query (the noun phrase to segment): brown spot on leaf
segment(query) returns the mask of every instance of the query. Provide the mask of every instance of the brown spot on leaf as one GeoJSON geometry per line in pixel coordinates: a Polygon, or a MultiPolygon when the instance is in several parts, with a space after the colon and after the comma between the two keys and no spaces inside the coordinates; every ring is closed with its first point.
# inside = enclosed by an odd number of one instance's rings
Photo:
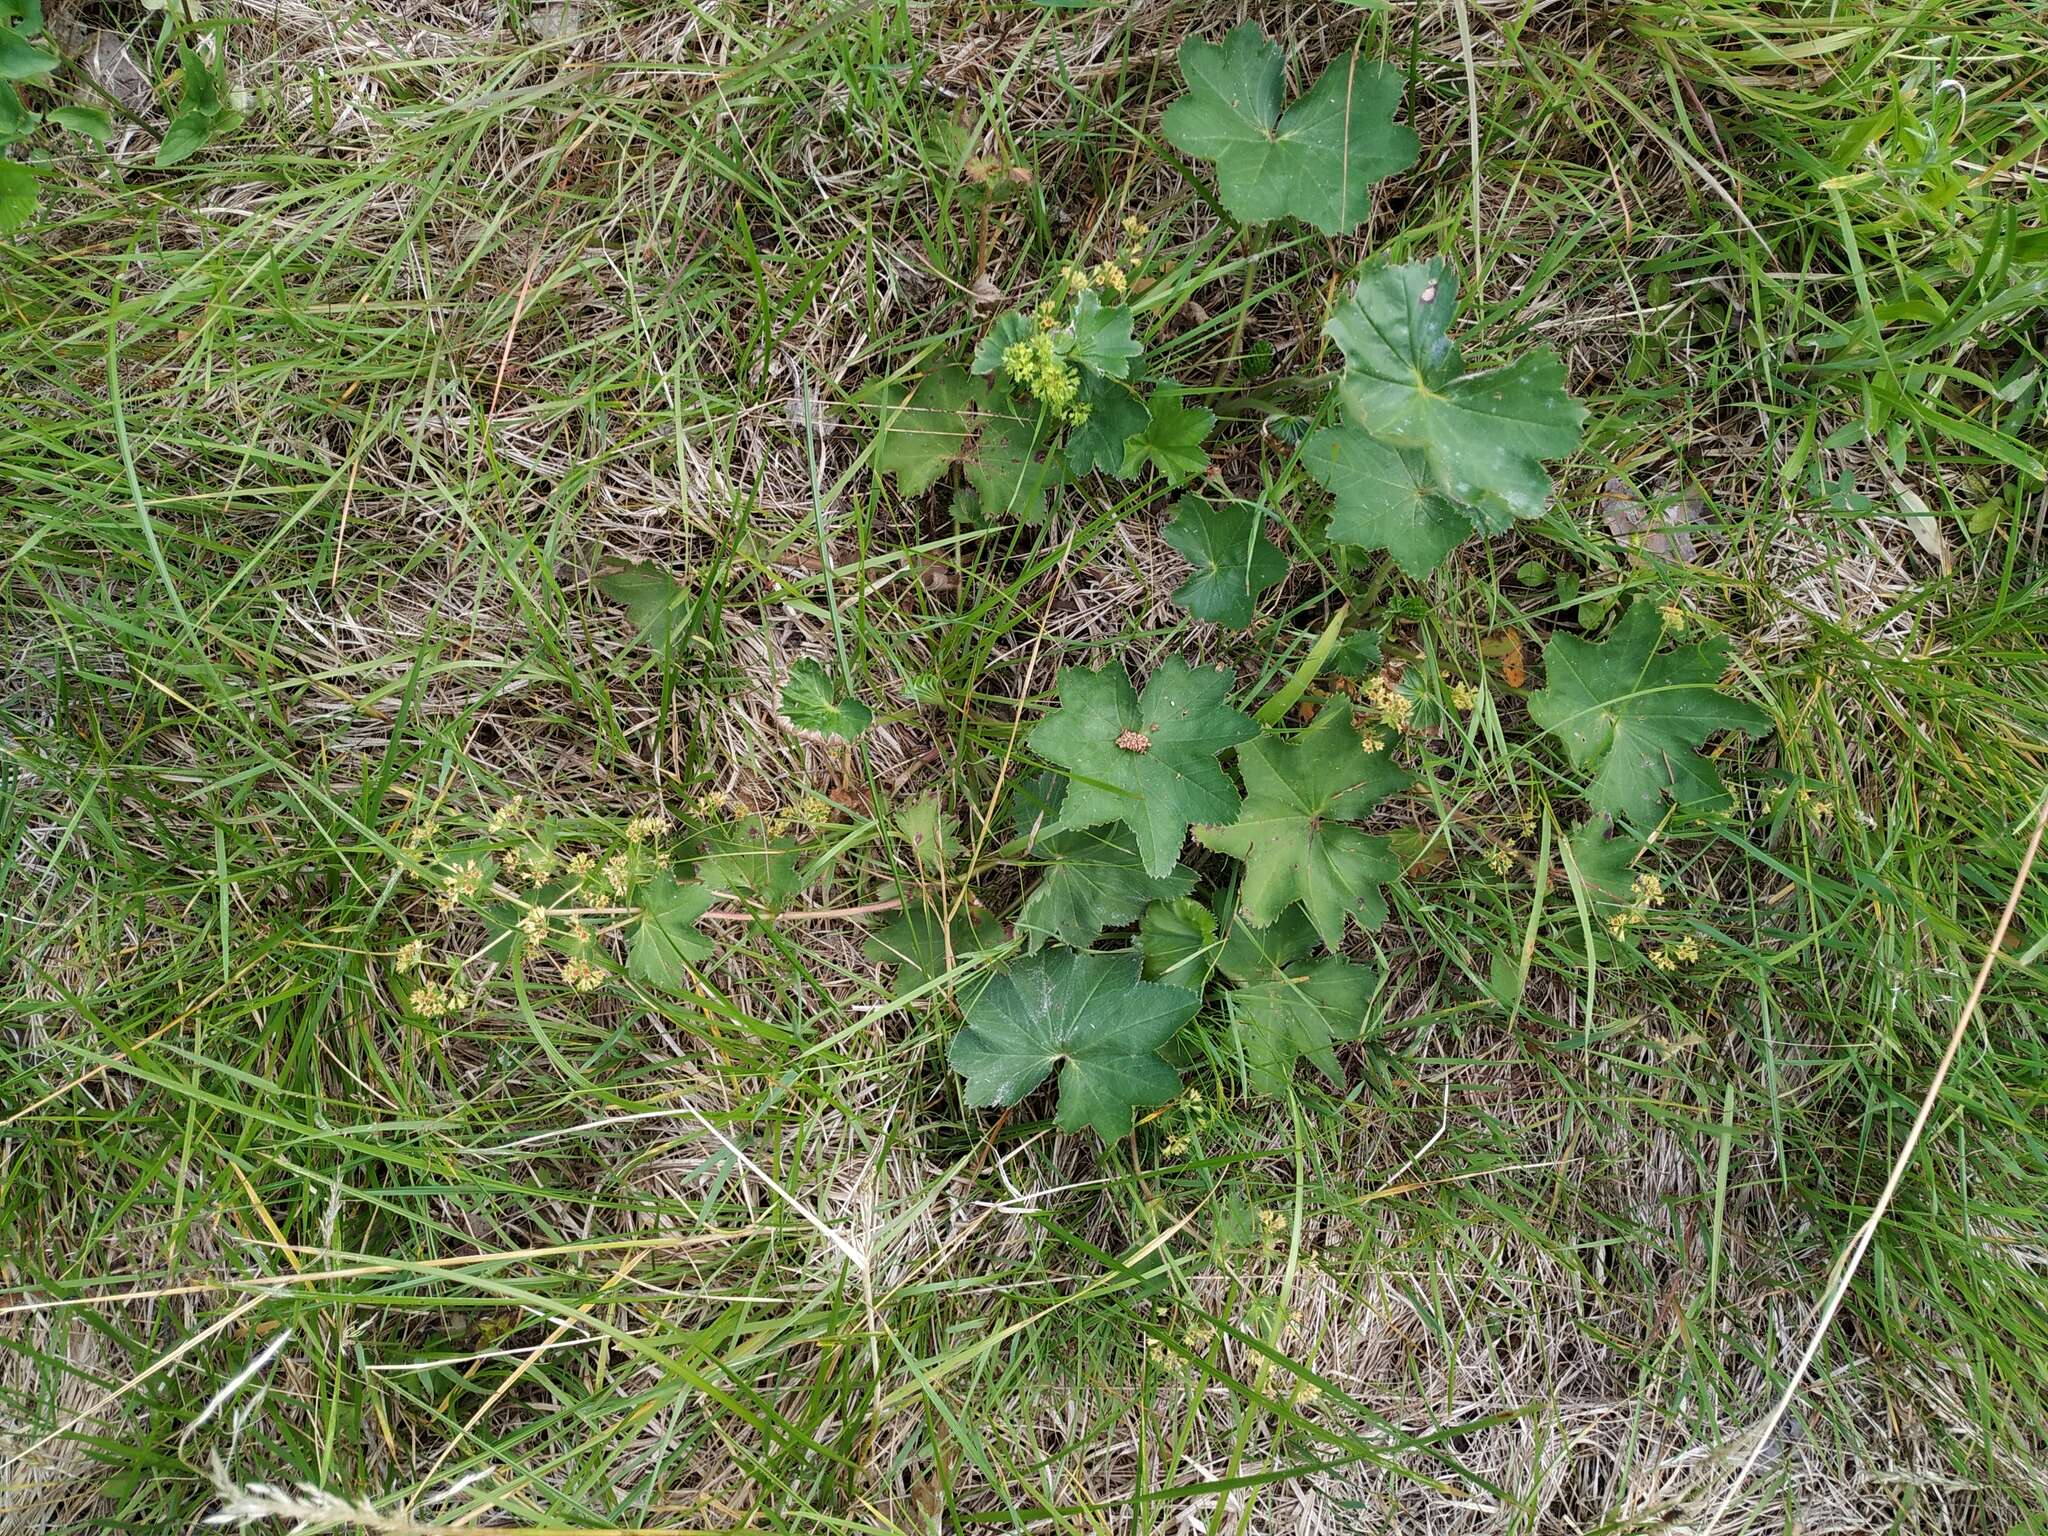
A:
{"type": "Polygon", "coordinates": [[[1126,751],[1140,753],[1149,751],[1151,742],[1148,736],[1138,731],[1127,729],[1120,733],[1115,742],[1116,746],[1126,751]]]}

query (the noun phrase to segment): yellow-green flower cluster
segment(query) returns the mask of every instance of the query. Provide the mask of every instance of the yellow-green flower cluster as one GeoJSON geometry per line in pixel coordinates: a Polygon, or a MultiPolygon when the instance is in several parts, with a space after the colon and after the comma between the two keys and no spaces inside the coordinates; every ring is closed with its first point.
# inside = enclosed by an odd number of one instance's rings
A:
{"type": "Polygon", "coordinates": [[[1660,971],[1669,973],[1696,962],[1702,957],[1703,948],[1695,937],[1689,935],[1674,944],[1661,946],[1652,951],[1649,957],[1653,966],[1660,971]]]}
{"type": "Polygon", "coordinates": [[[1077,369],[1060,357],[1053,334],[1041,328],[1027,339],[1011,345],[1004,353],[1004,368],[1011,380],[1032,395],[1056,420],[1079,426],[1088,418],[1089,407],[1079,399],[1080,379],[1077,369]]]}
{"type": "Polygon", "coordinates": [[[409,993],[407,1001],[411,1012],[423,1018],[445,1017],[461,1009],[466,1001],[463,991],[452,982],[445,984],[423,976],[409,993]]]}
{"type": "Polygon", "coordinates": [[[1102,291],[1113,301],[1122,299],[1131,292],[1143,262],[1143,243],[1151,228],[1134,217],[1126,217],[1121,226],[1123,240],[1116,254],[1084,269],[1077,265],[1069,267],[1064,274],[1068,286],[1076,293],[1093,288],[1102,291]]]}
{"type": "Polygon", "coordinates": [[[1606,926],[1615,939],[1624,939],[1631,929],[1641,926],[1647,919],[1650,912],[1664,903],[1664,884],[1659,876],[1649,871],[1636,875],[1631,887],[1633,905],[1610,916],[1606,926]]]}
{"type": "Polygon", "coordinates": [[[1379,715],[1382,721],[1398,732],[1407,732],[1413,729],[1414,698],[1398,690],[1398,678],[1391,677],[1384,671],[1367,680],[1363,690],[1366,701],[1379,715]]]}

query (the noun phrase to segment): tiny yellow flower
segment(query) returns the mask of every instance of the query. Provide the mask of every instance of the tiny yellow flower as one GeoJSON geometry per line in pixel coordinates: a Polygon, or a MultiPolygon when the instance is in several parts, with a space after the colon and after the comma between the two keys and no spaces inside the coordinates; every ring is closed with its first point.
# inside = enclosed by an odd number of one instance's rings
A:
{"type": "Polygon", "coordinates": [[[396,970],[402,974],[412,972],[420,967],[424,959],[424,945],[422,940],[412,939],[401,946],[396,955],[394,963],[396,970]]]}
{"type": "Polygon", "coordinates": [[[589,992],[601,985],[604,979],[604,972],[587,958],[577,955],[566,958],[561,965],[561,973],[563,980],[579,992],[589,992]]]}
{"type": "Polygon", "coordinates": [[[1114,260],[1105,260],[1092,269],[1089,275],[1091,283],[1115,296],[1121,296],[1127,291],[1129,284],[1128,277],[1122,266],[1114,260]]]}
{"type": "Polygon", "coordinates": [[[462,901],[474,899],[490,886],[492,879],[491,866],[482,858],[473,856],[453,866],[443,878],[441,891],[438,903],[443,910],[450,910],[462,901]]]}
{"type": "Polygon", "coordinates": [[[1367,701],[1380,715],[1383,721],[1400,733],[1412,729],[1413,699],[1398,690],[1393,680],[1383,671],[1366,682],[1364,690],[1367,701]]]}
{"type": "Polygon", "coordinates": [[[624,835],[630,844],[639,845],[664,835],[671,829],[670,819],[663,813],[657,811],[634,817],[628,821],[624,830],[624,835]]]}
{"type": "Polygon", "coordinates": [[[1663,628],[1675,634],[1682,634],[1688,627],[1689,619],[1682,607],[1675,603],[1667,603],[1660,606],[1658,610],[1663,628]]]}
{"type": "Polygon", "coordinates": [[[1512,873],[1517,866],[1517,859],[1512,851],[1496,844],[1487,850],[1484,856],[1487,866],[1498,876],[1505,877],[1512,873]]]}
{"type": "Polygon", "coordinates": [[[1453,686],[1450,692],[1450,699],[1454,708],[1463,713],[1470,713],[1476,706],[1478,699],[1476,691],[1467,685],[1461,683],[1453,686]]]}
{"type": "Polygon", "coordinates": [[[488,829],[492,835],[501,834],[523,818],[527,806],[524,795],[516,795],[496,808],[489,820],[488,829]]]}

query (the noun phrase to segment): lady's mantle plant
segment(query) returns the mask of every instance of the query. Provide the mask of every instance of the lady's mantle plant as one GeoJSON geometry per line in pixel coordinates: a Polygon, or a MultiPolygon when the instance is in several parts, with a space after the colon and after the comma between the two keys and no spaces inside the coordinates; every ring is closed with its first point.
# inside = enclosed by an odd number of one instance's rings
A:
{"type": "MultiPolygon", "coordinates": [[[[1015,919],[1027,953],[958,991],[967,1021],[949,1051],[971,1106],[1013,1105],[1058,1070],[1057,1126],[1115,1138],[1131,1132],[1137,1111],[1172,1099],[1180,1080],[1160,1051],[1209,999],[1229,1022],[1252,1088],[1282,1094],[1301,1059],[1341,1082],[1335,1044],[1360,1037],[1381,973],[1341,954],[1351,928],[1377,929],[1404,866],[1388,836],[1362,826],[1411,788],[1395,745],[1445,708],[1377,669],[1381,628],[1355,636],[1369,652],[1360,703],[1378,717],[1368,729],[1343,695],[1326,699],[1305,728],[1283,729],[1308,679],[1298,677],[1254,715],[1232,700],[1229,674],[1168,657],[1139,689],[1120,667],[1062,670],[1056,706],[1027,736],[1032,752],[1064,772],[1018,794],[1018,845],[1040,870],[1015,919]],[[1095,951],[1106,930],[1137,923],[1128,948],[1095,951]],[[1213,858],[1183,863],[1190,837],[1213,858]]],[[[1457,275],[1444,260],[1367,267],[1324,327],[1344,360],[1333,394],[1336,420],[1302,445],[1305,468],[1333,497],[1329,539],[1387,555],[1412,578],[1432,573],[1461,542],[1546,515],[1553,489],[1546,463],[1576,449],[1587,412],[1566,393],[1562,361],[1542,348],[1490,369],[1470,370],[1451,332],[1459,311],[1457,275]]],[[[1105,269],[1067,275],[1064,302],[1000,318],[966,368],[942,368],[891,402],[873,464],[913,495],[959,462],[985,513],[1037,520],[1049,486],[1093,472],[1127,479],[1153,467],[1171,484],[1203,467],[1210,416],[1195,421],[1169,380],[1142,386],[1142,349],[1126,299],[1138,262],[1129,253],[1105,269]]],[[[1639,602],[1602,643],[1557,635],[1545,651],[1550,685],[1528,697],[1532,720],[1561,741],[1594,813],[1567,842],[1565,859],[1616,943],[1626,941],[1664,898],[1660,880],[1633,865],[1667,807],[1696,812],[1728,803],[1716,769],[1694,751],[1719,730],[1765,730],[1762,712],[1717,691],[1730,659],[1722,640],[1666,649],[1667,615],[1639,602]]],[[[1414,162],[1415,135],[1394,122],[1400,79],[1384,66],[1341,57],[1288,106],[1283,51],[1248,24],[1215,45],[1191,39],[1179,53],[1188,90],[1161,125],[1174,147],[1214,164],[1221,205],[1242,222],[1297,218],[1330,235],[1353,233],[1368,215],[1373,185],[1414,162]]],[[[1199,619],[1244,628],[1288,564],[1264,535],[1266,509],[1224,495],[1183,497],[1163,535],[1196,569],[1174,598],[1199,619]]],[[[992,926],[919,910],[878,933],[870,953],[899,960],[899,984],[939,985],[964,953],[1001,944],[992,926]]],[[[1334,666],[1335,627],[1304,671],[1334,666]]],[[[1661,969],[1680,962],[1686,940],[1650,954],[1661,969]]]]}

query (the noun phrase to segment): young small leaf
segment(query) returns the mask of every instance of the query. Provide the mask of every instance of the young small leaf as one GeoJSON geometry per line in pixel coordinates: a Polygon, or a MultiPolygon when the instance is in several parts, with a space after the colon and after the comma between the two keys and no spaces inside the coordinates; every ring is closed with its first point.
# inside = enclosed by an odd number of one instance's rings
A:
{"type": "Polygon", "coordinates": [[[930,873],[943,869],[961,854],[956,821],[945,810],[939,791],[933,790],[901,806],[893,818],[896,830],[907,844],[912,864],[921,872],[930,873]]]}
{"type": "Polygon", "coordinates": [[[1344,636],[1328,658],[1326,670],[1336,676],[1360,680],[1380,671],[1383,665],[1387,621],[1383,620],[1380,624],[1359,628],[1344,636]]]}
{"type": "Polygon", "coordinates": [[[1585,793],[1593,807],[1627,824],[1654,823],[1666,798],[1687,809],[1710,810],[1726,807],[1729,797],[1712,764],[1693,751],[1719,730],[1740,730],[1756,736],[1770,729],[1769,717],[1756,707],[1717,692],[1729,660],[1729,644],[1723,637],[1657,654],[1664,628],[1656,604],[1638,599],[1604,642],[1594,643],[1559,633],[1545,646],[1546,688],[1528,696],[1528,710],[1536,723],[1562,740],[1573,767],[1597,770],[1585,793]]]}
{"type": "Polygon", "coordinates": [[[965,369],[951,365],[936,369],[912,387],[891,384],[874,389],[867,402],[874,408],[877,436],[871,462],[874,474],[894,476],[898,492],[907,497],[922,494],[965,452],[970,432],[969,411],[977,399],[978,387],[965,369]]]}
{"type": "Polygon", "coordinates": [[[213,130],[215,119],[214,115],[187,109],[179,112],[172,120],[159,145],[154,162],[158,168],[170,168],[188,159],[206,144],[213,130]]]}
{"type": "MultiPolygon", "coordinates": [[[[659,657],[668,658],[674,645],[692,635],[700,615],[696,594],[684,582],[659,565],[638,561],[597,575],[593,582],[600,594],[625,608],[628,621],[634,625],[640,637],[659,657]]],[[[699,635],[707,643],[710,635],[699,635]]]]}
{"type": "Polygon", "coordinates": [[[699,882],[714,893],[746,901],[771,911],[783,909],[803,886],[799,845],[787,835],[770,832],[761,817],[751,815],[734,822],[705,830],[698,846],[695,872],[699,882]]]}
{"type": "Polygon", "coordinates": [[[30,137],[42,120],[40,115],[28,109],[17,87],[0,83],[0,149],[30,137]]]}
{"type": "Polygon", "coordinates": [[[48,115],[49,121],[61,128],[84,136],[103,149],[113,136],[113,126],[110,116],[105,110],[77,105],[67,105],[52,109],[48,115]]]}
{"type": "Polygon", "coordinates": [[[842,742],[853,742],[872,724],[873,712],[863,701],[839,691],[830,675],[818,661],[807,658],[793,662],[780,699],[780,716],[795,730],[842,742]]]}
{"type": "Polygon", "coordinates": [[[629,976],[672,991],[687,991],[693,980],[692,970],[710,957],[713,944],[694,925],[717,902],[714,893],[701,884],[681,884],[665,871],[651,878],[640,890],[641,911],[629,945],[627,965],[629,976]]]}
{"type": "Polygon", "coordinates": [[[1562,364],[1548,348],[1530,353],[1502,368],[1466,374],[1460,350],[1446,334],[1456,308],[1457,278],[1441,260],[1370,269],[1324,328],[1346,356],[1339,394],[1351,419],[1384,444],[1421,451],[1437,489],[1469,509],[1481,532],[1502,532],[1516,519],[1542,516],[1552,487],[1540,460],[1567,454],[1576,446],[1586,412],[1564,390],[1562,364]]]}
{"type": "Polygon", "coordinates": [[[1195,494],[1178,501],[1173,520],[1162,531],[1163,540],[1196,567],[1194,575],[1173,593],[1172,599],[1199,619],[1242,630],[1252,622],[1259,595],[1287,577],[1288,560],[1262,534],[1263,515],[1255,504],[1233,500],[1218,506],[1195,494]]]}
{"type": "Polygon", "coordinates": [[[1036,853],[1046,862],[1018,914],[1017,926],[1031,949],[1048,937],[1079,949],[1092,945],[1106,929],[1132,923],[1153,902],[1185,896],[1194,888],[1195,874],[1176,862],[1164,876],[1148,874],[1129,828],[1110,826],[1055,832],[1039,840],[1036,853]]]}
{"type": "Polygon", "coordinates": [[[1005,355],[1012,346],[1032,338],[1038,331],[1037,323],[1031,315],[1012,311],[1000,316],[978,346],[972,360],[971,369],[974,374],[984,376],[1000,375],[1003,371],[1005,355]]]}
{"type": "Polygon", "coordinates": [[[1063,668],[1058,683],[1060,706],[1035,727],[1028,738],[1032,750],[1071,773],[1057,828],[1070,830],[1120,819],[1133,829],[1146,872],[1159,878],[1173,870],[1191,823],[1234,819],[1239,797],[1215,758],[1224,749],[1255,736],[1257,724],[1225,702],[1232,679],[1220,669],[1196,669],[1177,657],[1168,659],[1148,681],[1142,694],[1135,693],[1122,669],[1063,668]]]}
{"type": "Polygon", "coordinates": [[[10,233],[26,224],[34,214],[38,199],[39,184],[34,173],[27,166],[0,157],[0,234],[10,233]]]}
{"type": "Polygon", "coordinates": [[[1015,1104],[1060,1066],[1056,1126],[1067,1133],[1091,1126],[1105,1143],[1131,1133],[1136,1108],[1166,1103],[1179,1091],[1179,1077],[1157,1053],[1197,1009],[1200,999],[1186,990],[1142,981],[1138,953],[1097,954],[1056,948],[1028,957],[995,976],[966,1006],[966,1024],[949,1047],[949,1064],[966,1079],[963,1100],[973,1108],[1015,1104]]]}
{"type": "Polygon", "coordinates": [[[1596,916],[1603,920],[1611,912],[1635,904],[1633,861],[1646,845],[1640,838],[1627,835],[1608,835],[1612,824],[1604,817],[1591,818],[1573,832],[1568,840],[1571,867],[1576,879],[1592,900],[1596,916]]]}
{"type": "Polygon", "coordinates": [[[1437,492],[1423,454],[1386,446],[1358,427],[1347,423],[1315,433],[1304,447],[1302,461],[1309,474],[1336,498],[1327,536],[1334,542],[1387,551],[1402,570],[1412,577],[1425,577],[1474,531],[1472,518],[1437,492]]]}
{"type": "Polygon", "coordinates": [[[1233,824],[1196,826],[1195,835],[1202,845],[1245,861],[1239,908],[1251,925],[1262,927],[1273,923],[1289,905],[1299,900],[1327,947],[1341,947],[1347,915],[1355,916],[1363,929],[1377,927],[1387,913],[1379,886],[1398,877],[1401,867],[1383,836],[1370,836],[1349,825],[1386,796],[1408,785],[1408,777],[1390,763],[1386,747],[1368,752],[1347,708],[1328,708],[1289,742],[1268,735],[1239,748],[1236,757],[1247,788],[1243,809],[1233,824]]]}
{"type": "Polygon", "coordinates": [[[1148,419],[1143,429],[1127,441],[1122,478],[1134,478],[1150,463],[1170,485],[1176,485],[1205,469],[1210,461],[1200,445],[1216,423],[1213,412],[1187,405],[1181,392],[1162,388],[1154,393],[1148,403],[1148,419]]]}
{"type": "Polygon", "coordinates": [[[1307,93],[1281,114],[1285,53],[1254,24],[1245,22],[1228,33],[1220,46],[1190,38],[1180,47],[1179,62],[1190,91],[1167,111],[1161,126],[1167,139],[1186,154],[1215,162],[1222,205],[1240,222],[1265,222],[1292,214],[1329,235],[1352,233],[1368,215],[1373,184],[1414,164],[1419,147],[1413,131],[1392,122],[1402,91],[1400,73],[1381,63],[1340,55],[1307,93]]]}
{"type": "Polygon", "coordinates": [[[1139,943],[1143,956],[1143,976],[1148,981],[1157,981],[1200,993],[1215,962],[1216,919],[1207,906],[1189,896],[1167,901],[1156,901],[1147,906],[1140,921],[1139,943]]]}
{"type": "Polygon", "coordinates": [[[1132,366],[1144,350],[1132,337],[1132,311],[1126,306],[1104,306],[1093,289],[1083,291],[1077,299],[1069,327],[1070,337],[1066,343],[1067,359],[1109,379],[1121,380],[1129,378],[1132,366]]]}
{"type": "Polygon", "coordinates": [[[942,913],[928,906],[907,907],[865,940],[862,953],[871,963],[892,965],[895,970],[894,994],[901,996],[928,985],[957,969],[970,957],[1001,946],[1006,940],[1001,925],[995,918],[979,909],[959,912],[948,922],[942,913]]]}

